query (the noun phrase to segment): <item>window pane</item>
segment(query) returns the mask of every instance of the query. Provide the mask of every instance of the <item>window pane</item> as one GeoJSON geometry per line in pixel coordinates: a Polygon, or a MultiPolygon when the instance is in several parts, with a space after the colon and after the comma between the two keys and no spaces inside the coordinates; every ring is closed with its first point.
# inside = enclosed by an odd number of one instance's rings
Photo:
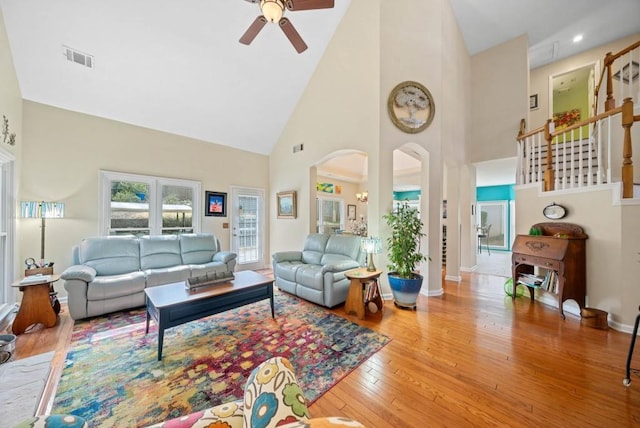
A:
{"type": "Polygon", "coordinates": [[[257,262],[259,259],[258,224],[257,226],[258,214],[258,198],[254,196],[243,195],[238,197],[239,203],[238,228],[239,247],[238,262],[240,264],[257,262]]]}
{"type": "Polygon", "coordinates": [[[149,187],[146,183],[142,183],[119,181],[114,181],[111,183],[110,222],[110,234],[120,234],[137,233],[148,234],[149,222],[149,206],[148,201],[149,187]]]}
{"type": "Polygon", "coordinates": [[[190,187],[171,185],[162,185],[162,234],[168,234],[189,233],[193,231],[193,189],[190,187]]]}

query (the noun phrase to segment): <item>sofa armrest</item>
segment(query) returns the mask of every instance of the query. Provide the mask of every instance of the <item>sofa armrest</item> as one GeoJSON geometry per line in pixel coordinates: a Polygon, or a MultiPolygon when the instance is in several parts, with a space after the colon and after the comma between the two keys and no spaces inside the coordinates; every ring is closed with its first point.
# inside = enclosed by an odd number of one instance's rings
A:
{"type": "Polygon", "coordinates": [[[360,267],[358,262],[354,260],[346,260],[342,261],[336,262],[330,264],[322,265],[322,273],[331,272],[341,272],[349,270],[358,268],[360,267]]]}
{"type": "Polygon", "coordinates": [[[80,280],[84,281],[88,283],[93,281],[97,274],[95,269],[89,266],[83,265],[73,265],[64,270],[60,276],[61,279],[66,280],[80,280]]]}
{"type": "Polygon", "coordinates": [[[287,261],[302,261],[302,251],[285,251],[283,252],[277,252],[272,255],[273,262],[276,263],[287,261]]]}
{"type": "Polygon", "coordinates": [[[220,251],[216,253],[215,253],[212,259],[212,261],[221,262],[227,264],[228,262],[237,258],[237,254],[229,251],[220,251]]]}

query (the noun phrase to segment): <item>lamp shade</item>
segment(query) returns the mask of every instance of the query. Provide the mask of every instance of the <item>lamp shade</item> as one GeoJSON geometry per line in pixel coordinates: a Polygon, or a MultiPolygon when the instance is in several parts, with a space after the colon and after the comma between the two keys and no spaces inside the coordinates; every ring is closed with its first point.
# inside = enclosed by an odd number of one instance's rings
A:
{"type": "Polygon", "coordinates": [[[43,202],[30,201],[21,203],[21,217],[26,218],[64,218],[64,211],[65,207],[64,203],[56,202],[43,202]]]}
{"type": "Polygon", "coordinates": [[[377,237],[363,237],[361,243],[361,248],[368,254],[377,254],[381,252],[381,239],[377,237]]]}
{"type": "Polygon", "coordinates": [[[261,0],[260,5],[263,16],[270,22],[275,23],[279,22],[282,17],[284,9],[283,1],[279,0],[261,0]]]}

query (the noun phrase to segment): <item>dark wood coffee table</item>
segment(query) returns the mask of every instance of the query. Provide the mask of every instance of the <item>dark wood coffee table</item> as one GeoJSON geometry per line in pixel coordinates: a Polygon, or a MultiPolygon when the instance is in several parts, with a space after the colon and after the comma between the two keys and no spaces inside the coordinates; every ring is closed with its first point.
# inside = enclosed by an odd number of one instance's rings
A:
{"type": "Polygon", "coordinates": [[[190,290],[186,287],[185,281],[158,286],[150,287],[145,289],[147,314],[146,319],[146,333],[149,333],[149,322],[152,317],[158,326],[158,362],[162,359],[163,338],[165,329],[266,299],[270,299],[272,318],[275,318],[273,283],[272,279],[253,271],[241,271],[235,273],[235,278],[228,282],[218,283],[204,286],[190,290]]]}

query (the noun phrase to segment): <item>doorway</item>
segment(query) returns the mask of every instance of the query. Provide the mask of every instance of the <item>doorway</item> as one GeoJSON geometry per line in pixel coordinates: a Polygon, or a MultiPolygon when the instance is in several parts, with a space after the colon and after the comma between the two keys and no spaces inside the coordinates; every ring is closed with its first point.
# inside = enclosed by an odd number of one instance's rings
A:
{"type": "Polygon", "coordinates": [[[230,207],[231,229],[231,251],[238,254],[236,270],[255,270],[264,268],[264,244],[265,240],[264,225],[264,190],[251,188],[231,187],[231,203],[230,207]]]}
{"type": "MultiPolygon", "coordinates": [[[[595,97],[594,93],[596,70],[596,63],[591,63],[573,70],[555,75],[550,75],[550,110],[556,129],[557,130],[571,125],[576,122],[583,121],[593,116],[595,97]]],[[[583,128],[583,136],[588,135],[588,127],[583,128]]]]}

